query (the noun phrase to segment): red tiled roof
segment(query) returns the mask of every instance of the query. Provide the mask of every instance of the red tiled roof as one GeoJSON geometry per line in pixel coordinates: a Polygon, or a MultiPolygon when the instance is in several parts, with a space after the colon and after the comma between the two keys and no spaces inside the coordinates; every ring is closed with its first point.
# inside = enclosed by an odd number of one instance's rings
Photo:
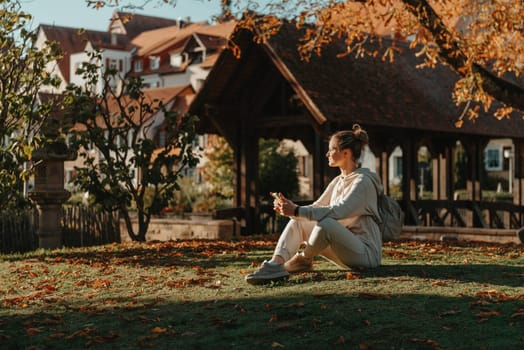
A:
{"type": "MultiPolygon", "coordinates": [[[[174,103],[170,110],[177,110],[182,113],[186,113],[188,100],[195,93],[190,85],[181,85],[181,86],[161,88],[151,89],[144,90],[145,102],[153,105],[157,104],[156,100],[161,101],[165,106],[172,102],[174,103]]],[[[144,123],[154,116],[154,114],[142,114],[138,112],[132,116],[133,123],[144,123]]],[[[115,99],[110,99],[109,102],[108,108],[112,116],[117,117],[120,113],[120,108],[115,99]]],[[[123,96],[120,102],[128,108],[133,105],[137,105],[137,101],[131,100],[126,96],[123,96]]],[[[81,124],[77,124],[72,128],[76,131],[81,131],[85,130],[85,126],[81,124]]],[[[105,128],[105,123],[99,118],[97,118],[97,125],[101,128],[105,128]]],[[[114,126],[117,126],[118,121],[113,119],[114,126]]],[[[137,112],[140,108],[136,108],[137,112]]]]}
{"type": "Polygon", "coordinates": [[[205,22],[198,22],[179,29],[177,25],[154,30],[143,32],[136,36],[131,43],[138,48],[137,53],[138,56],[144,56],[153,54],[165,50],[171,46],[180,46],[184,42],[188,40],[188,37],[194,33],[196,28],[205,25],[205,22]]]}
{"type": "Polygon", "coordinates": [[[43,24],[38,28],[45,33],[47,40],[51,41],[55,41],[59,43],[64,55],[62,59],[58,61],[58,66],[66,82],[70,82],[70,55],[76,53],[84,51],[88,41],[96,48],[107,48],[124,49],[128,42],[126,36],[122,35],[116,35],[117,41],[114,45],[111,42],[111,33],[91,30],[83,30],[76,28],[65,27],[43,24]]]}
{"type": "MultiPolygon", "coordinates": [[[[118,11],[113,14],[111,21],[120,21],[125,30],[125,34],[130,38],[134,38],[145,31],[149,31],[165,27],[174,26],[178,25],[178,21],[174,19],[150,16],[125,12],[120,12],[118,11]]],[[[110,26],[111,29],[112,22],[110,26]]]]}
{"type": "MultiPolygon", "coordinates": [[[[201,65],[202,68],[210,68],[216,59],[214,53],[225,48],[227,43],[227,39],[236,26],[234,20],[217,25],[209,25],[205,22],[195,23],[182,28],[174,26],[146,32],[133,39],[132,45],[138,47],[137,54],[138,57],[145,57],[151,55],[159,55],[188,50],[188,46],[203,44],[208,50],[209,57],[201,65]]],[[[145,66],[142,72],[131,72],[130,74],[134,76],[139,76],[151,74],[167,74],[179,72],[183,72],[187,67],[190,62],[185,62],[179,67],[172,67],[168,59],[162,57],[160,68],[152,70],[145,66]]]]}
{"type": "Polygon", "coordinates": [[[216,62],[220,54],[218,51],[217,53],[213,53],[207,56],[204,62],[203,61],[200,65],[201,68],[212,68],[216,62]]]}
{"type": "Polygon", "coordinates": [[[143,32],[132,40],[132,44],[138,48],[137,55],[142,56],[157,54],[166,50],[174,50],[182,48],[193,34],[197,34],[207,48],[213,49],[223,47],[225,43],[224,38],[228,38],[233,31],[236,25],[236,21],[227,22],[215,25],[209,25],[205,22],[194,23],[181,28],[176,25],[155,30],[143,32]]]}
{"type": "MultiPolygon", "coordinates": [[[[180,94],[182,96],[186,94],[194,94],[194,92],[190,85],[184,85],[180,86],[170,87],[150,89],[144,90],[144,96],[147,103],[154,104],[156,105],[157,101],[161,102],[166,105],[177,98],[180,94]]],[[[119,108],[115,100],[111,100],[108,108],[112,114],[119,115],[119,108]]],[[[140,122],[139,118],[142,118],[142,123],[154,116],[152,115],[141,116],[138,112],[134,117],[133,121],[136,123],[140,122]]],[[[131,105],[137,103],[136,101],[132,101],[126,97],[122,97],[122,102],[125,104],[130,103],[131,105]]]]}
{"type": "Polygon", "coordinates": [[[237,22],[232,20],[226,22],[220,23],[213,25],[205,26],[198,28],[196,32],[199,34],[218,37],[229,38],[236,28],[237,22]]]}

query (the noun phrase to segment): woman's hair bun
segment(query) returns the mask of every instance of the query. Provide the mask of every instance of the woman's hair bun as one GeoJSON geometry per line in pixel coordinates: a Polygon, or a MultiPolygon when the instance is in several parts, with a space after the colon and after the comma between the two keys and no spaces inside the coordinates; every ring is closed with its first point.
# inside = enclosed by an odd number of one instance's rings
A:
{"type": "Polygon", "coordinates": [[[354,138],[364,143],[368,143],[369,139],[367,132],[361,128],[359,124],[354,124],[352,128],[354,138]]]}

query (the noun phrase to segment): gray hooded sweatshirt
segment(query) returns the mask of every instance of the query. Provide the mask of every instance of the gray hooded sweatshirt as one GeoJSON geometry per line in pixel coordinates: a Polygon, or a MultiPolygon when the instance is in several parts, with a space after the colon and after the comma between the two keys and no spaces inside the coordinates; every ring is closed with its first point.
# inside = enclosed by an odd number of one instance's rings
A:
{"type": "Polygon", "coordinates": [[[383,192],[383,188],[379,176],[366,168],[359,168],[347,176],[339,175],[332,180],[318,199],[310,205],[306,206],[301,206],[299,210],[299,216],[310,220],[319,221],[327,217],[333,218],[339,222],[358,237],[368,248],[369,259],[379,266],[381,261],[381,250],[382,244],[381,233],[374,217],[380,217],[378,212],[377,203],[377,194],[383,192]]]}

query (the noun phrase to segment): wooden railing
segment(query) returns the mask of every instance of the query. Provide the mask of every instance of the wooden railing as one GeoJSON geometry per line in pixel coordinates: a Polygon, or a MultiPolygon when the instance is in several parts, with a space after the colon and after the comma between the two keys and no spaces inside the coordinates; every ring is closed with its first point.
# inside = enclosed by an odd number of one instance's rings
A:
{"type": "MultiPolygon", "coordinates": [[[[416,226],[463,227],[502,229],[518,229],[524,226],[524,207],[505,202],[482,202],[467,200],[418,200],[416,201],[398,201],[405,213],[405,224],[416,226]]],[[[288,219],[277,215],[276,216],[270,205],[262,205],[257,216],[254,212],[254,208],[250,208],[250,214],[252,218],[252,223],[246,222],[246,208],[232,208],[216,211],[213,217],[223,219],[232,219],[244,222],[242,234],[265,233],[275,233],[280,232],[288,219]]]]}
{"type": "Polygon", "coordinates": [[[406,215],[406,224],[418,226],[438,226],[461,227],[468,227],[502,229],[518,229],[524,226],[524,207],[506,202],[495,202],[463,200],[419,200],[405,202],[399,201],[406,215]]]}

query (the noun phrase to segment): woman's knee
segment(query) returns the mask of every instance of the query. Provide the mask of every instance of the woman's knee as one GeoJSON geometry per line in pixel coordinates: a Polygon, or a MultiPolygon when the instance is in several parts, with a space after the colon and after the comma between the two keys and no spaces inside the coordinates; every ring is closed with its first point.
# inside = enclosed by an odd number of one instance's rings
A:
{"type": "Polygon", "coordinates": [[[336,220],[332,218],[328,217],[322,219],[317,222],[317,226],[325,230],[330,230],[334,228],[335,227],[342,227],[342,225],[336,220]]]}
{"type": "Polygon", "coordinates": [[[295,232],[300,232],[300,233],[309,235],[309,234],[316,224],[316,222],[315,221],[303,220],[298,220],[291,218],[286,225],[286,229],[291,230],[295,232]]]}
{"type": "Polygon", "coordinates": [[[331,243],[332,239],[331,234],[337,230],[334,228],[340,228],[341,226],[338,221],[331,218],[326,218],[319,220],[316,224],[314,229],[312,235],[316,237],[317,239],[321,237],[329,243],[331,243]]]}
{"type": "Polygon", "coordinates": [[[298,221],[294,219],[290,219],[286,225],[282,233],[284,235],[303,236],[303,231],[304,231],[299,221],[298,221]]]}

